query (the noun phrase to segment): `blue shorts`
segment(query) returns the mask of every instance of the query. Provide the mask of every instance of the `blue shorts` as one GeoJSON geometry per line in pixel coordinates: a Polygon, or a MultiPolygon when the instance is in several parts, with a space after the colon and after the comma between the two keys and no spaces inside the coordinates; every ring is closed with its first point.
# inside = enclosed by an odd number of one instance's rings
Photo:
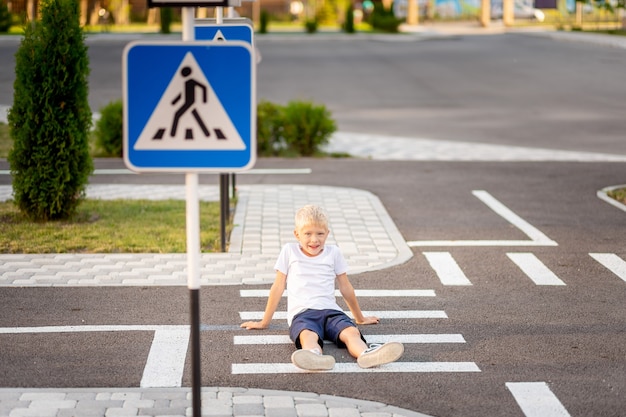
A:
{"type": "MultiPolygon", "coordinates": [[[[323,341],[328,340],[333,341],[339,348],[345,348],[345,344],[339,340],[339,334],[345,329],[349,327],[357,327],[351,319],[342,311],[326,309],[327,310],[318,310],[308,309],[294,316],[290,329],[290,339],[295,342],[297,348],[301,350],[302,346],[299,337],[300,333],[304,330],[309,330],[315,332],[318,336],[318,343],[323,349],[323,341]]],[[[365,340],[361,334],[361,339],[365,340]]]]}

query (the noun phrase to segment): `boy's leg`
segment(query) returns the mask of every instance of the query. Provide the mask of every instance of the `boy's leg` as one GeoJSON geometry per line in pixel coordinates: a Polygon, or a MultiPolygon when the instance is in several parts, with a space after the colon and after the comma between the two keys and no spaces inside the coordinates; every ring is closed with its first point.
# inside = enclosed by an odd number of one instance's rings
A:
{"type": "Polygon", "coordinates": [[[347,327],[339,333],[339,339],[346,347],[351,356],[358,358],[368,347],[366,343],[363,339],[361,334],[357,327],[350,326],[347,327]]]}
{"type": "Polygon", "coordinates": [[[319,341],[320,337],[313,331],[307,329],[303,329],[300,333],[298,337],[299,343],[295,343],[301,345],[301,349],[307,350],[311,350],[318,349],[321,353],[322,349],[322,346],[320,346],[319,341]]]}
{"type": "Polygon", "coordinates": [[[291,356],[292,363],[299,368],[307,370],[329,370],[333,368],[336,360],[331,356],[322,354],[323,338],[319,335],[323,335],[323,328],[320,326],[317,312],[308,310],[294,318],[290,330],[290,336],[295,343],[298,349],[291,356]]]}
{"type": "Polygon", "coordinates": [[[339,334],[339,339],[346,347],[348,351],[353,357],[357,358],[358,365],[363,368],[369,368],[393,362],[400,358],[404,351],[403,345],[398,342],[390,342],[380,345],[372,344],[369,349],[361,334],[357,327],[351,326],[342,330],[339,334]]]}
{"type": "Polygon", "coordinates": [[[298,337],[301,348],[297,350],[292,354],[291,359],[292,363],[297,367],[301,369],[314,371],[325,370],[331,370],[335,364],[335,360],[333,356],[323,354],[320,346],[318,343],[319,337],[315,332],[308,330],[303,330],[298,337]]]}

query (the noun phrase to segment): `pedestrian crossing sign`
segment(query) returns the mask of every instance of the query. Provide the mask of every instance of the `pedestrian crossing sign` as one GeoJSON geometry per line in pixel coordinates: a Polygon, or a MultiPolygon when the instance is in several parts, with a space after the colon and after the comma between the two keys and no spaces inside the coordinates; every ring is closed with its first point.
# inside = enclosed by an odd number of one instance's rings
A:
{"type": "Polygon", "coordinates": [[[216,23],[216,19],[196,19],[194,27],[195,40],[214,40],[229,41],[240,40],[254,45],[254,31],[252,22],[248,19],[244,18],[232,18],[226,19],[220,24],[216,23]]]}
{"type": "Polygon", "coordinates": [[[256,111],[254,54],[250,44],[243,42],[174,42],[168,43],[136,42],[128,45],[124,53],[124,158],[128,167],[136,171],[235,172],[248,169],[254,164],[256,153],[255,133],[256,111]]]}

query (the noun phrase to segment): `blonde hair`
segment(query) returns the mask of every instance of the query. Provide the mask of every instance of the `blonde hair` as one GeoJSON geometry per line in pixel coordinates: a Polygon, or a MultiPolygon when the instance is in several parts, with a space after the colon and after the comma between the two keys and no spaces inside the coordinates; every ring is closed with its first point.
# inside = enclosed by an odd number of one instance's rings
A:
{"type": "Polygon", "coordinates": [[[295,219],[295,227],[297,230],[305,226],[310,225],[318,225],[328,229],[328,218],[324,209],[318,206],[312,205],[305,205],[296,212],[295,219]]]}

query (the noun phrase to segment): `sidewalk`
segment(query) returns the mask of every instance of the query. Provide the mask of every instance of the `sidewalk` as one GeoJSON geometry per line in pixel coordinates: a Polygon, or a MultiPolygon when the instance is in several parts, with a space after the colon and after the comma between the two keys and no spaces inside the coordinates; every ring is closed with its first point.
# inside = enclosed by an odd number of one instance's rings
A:
{"type": "MultiPolygon", "coordinates": [[[[184,417],[192,415],[190,389],[186,388],[141,389],[137,388],[109,389],[84,388],[59,390],[47,389],[17,389],[0,389],[0,416],[17,417],[46,417],[143,416],[184,417]]],[[[276,417],[428,417],[430,416],[380,403],[312,393],[279,391],[239,388],[208,388],[202,388],[202,415],[218,417],[240,416],[257,417],[261,416],[276,417]]]]}
{"type": "MultiPolygon", "coordinates": [[[[201,261],[201,285],[268,284],[274,280],[273,265],[282,245],[293,240],[293,214],[296,208],[307,203],[322,204],[329,213],[332,232],[328,242],[340,244],[353,273],[384,268],[404,262],[411,257],[412,253],[378,198],[369,192],[355,189],[323,186],[278,185],[274,186],[240,186],[229,253],[203,254],[201,261]]],[[[186,285],[186,254],[53,254],[49,255],[0,255],[0,286],[23,287],[94,286],[145,286],[186,285]]],[[[171,416],[182,417],[191,415],[190,388],[25,389],[21,388],[0,388],[0,416],[71,417],[92,416],[171,416]]],[[[252,416],[411,417],[428,416],[380,403],[304,392],[285,392],[240,388],[204,387],[202,397],[202,415],[221,416],[252,416]]],[[[91,185],[86,192],[93,198],[184,198],[184,186],[124,185],[91,185]]],[[[217,200],[219,195],[217,187],[200,186],[201,200],[217,200]]],[[[10,187],[0,189],[0,199],[5,200],[10,187]]]]}

